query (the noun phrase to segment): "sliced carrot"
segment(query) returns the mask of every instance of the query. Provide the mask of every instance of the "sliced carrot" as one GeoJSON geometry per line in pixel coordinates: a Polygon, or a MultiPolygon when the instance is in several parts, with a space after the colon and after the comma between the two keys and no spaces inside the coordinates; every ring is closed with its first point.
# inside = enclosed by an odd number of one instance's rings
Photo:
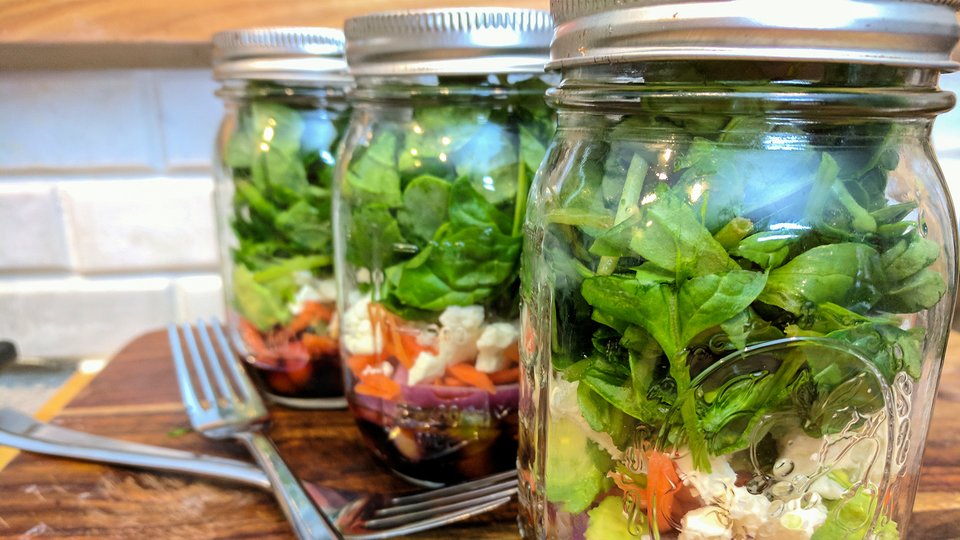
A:
{"type": "Polygon", "coordinates": [[[519,372],[520,374],[519,366],[512,366],[514,367],[505,368],[488,374],[488,376],[493,383],[497,385],[504,384],[508,384],[516,382],[519,380],[519,372]]]}
{"type": "Polygon", "coordinates": [[[427,345],[421,344],[418,338],[418,334],[407,331],[406,332],[401,330],[399,333],[405,349],[411,356],[414,360],[423,352],[430,352],[433,354],[437,354],[437,350],[435,345],[427,345]]]}
{"type": "Polygon", "coordinates": [[[657,524],[661,531],[665,532],[671,529],[670,519],[675,496],[681,484],[674,462],[665,454],[652,450],[646,454],[648,465],[648,479],[646,489],[647,513],[651,524],[655,518],[657,524]]]}
{"type": "Polygon", "coordinates": [[[442,384],[446,386],[461,387],[466,387],[467,385],[466,383],[452,376],[446,376],[441,379],[442,384]]]}
{"type": "Polygon", "coordinates": [[[408,369],[412,368],[415,358],[411,357],[406,350],[400,334],[394,325],[389,322],[385,324],[391,347],[390,348],[393,355],[402,365],[408,369]]]}
{"type": "Polygon", "coordinates": [[[659,532],[663,533],[674,529],[671,520],[675,498],[682,485],[673,462],[667,455],[654,451],[646,452],[648,467],[645,485],[637,482],[633,475],[617,472],[610,472],[607,476],[623,491],[624,496],[640,503],[641,508],[645,508],[648,516],[648,524],[656,522],[659,532]]]}
{"type": "Polygon", "coordinates": [[[306,333],[301,338],[304,345],[312,357],[336,355],[338,351],[338,342],[329,336],[306,333]]]}
{"type": "Polygon", "coordinates": [[[251,349],[250,352],[255,356],[268,356],[270,352],[265,343],[262,335],[253,325],[244,319],[240,319],[239,326],[241,337],[246,345],[251,349]]]}
{"type": "Polygon", "coordinates": [[[430,349],[419,344],[416,334],[402,330],[402,319],[388,312],[382,305],[371,303],[368,307],[368,315],[375,330],[379,328],[379,335],[383,342],[383,352],[384,358],[391,356],[397,359],[399,363],[408,369],[410,369],[421,352],[430,349]]]}
{"type": "Polygon", "coordinates": [[[496,392],[494,384],[486,373],[478,371],[473,365],[466,363],[460,363],[447,366],[447,371],[454,377],[469,385],[485,390],[492,394],[496,392]]]}
{"type": "Polygon", "coordinates": [[[372,302],[367,305],[368,316],[375,341],[380,343],[380,351],[379,358],[382,360],[394,355],[392,351],[392,340],[389,339],[389,333],[385,319],[388,315],[385,309],[380,305],[372,302]]]}
{"type": "Polygon", "coordinates": [[[329,322],[334,313],[331,307],[321,303],[312,301],[306,301],[299,313],[287,327],[287,330],[292,333],[298,333],[319,321],[329,322]]]}
{"type": "Polygon", "coordinates": [[[354,355],[347,358],[347,365],[355,377],[360,378],[364,370],[368,367],[378,364],[382,361],[377,355],[354,355]]]}
{"type": "Polygon", "coordinates": [[[400,384],[385,375],[378,373],[368,373],[360,376],[361,382],[354,387],[355,392],[362,394],[389,400],[393,399],[400,395],[401,389],[400,384]]]}

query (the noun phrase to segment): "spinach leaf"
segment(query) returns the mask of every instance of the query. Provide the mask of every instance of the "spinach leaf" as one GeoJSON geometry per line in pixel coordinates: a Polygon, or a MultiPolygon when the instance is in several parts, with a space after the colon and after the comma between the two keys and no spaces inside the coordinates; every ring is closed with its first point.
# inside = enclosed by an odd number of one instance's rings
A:
{"type": "Polygon", "coordinates": [[[741,270],[733,270],[722,275],[712,274],[693,278],[680,285],[679,290],[673,285],[651,281],[644,282],[619,276],[597,276],[583,280],[581,292],[586,300],[597,309],[642,328],[652,336],[672,361],[678,358],[681,350],[698,334],[711,327],[719,325],[747,308],[763,290],[766,279],[765,274],[741,270]]]}
{"type": "Polygon", "coordinates": [[[782,230],[766,231],[754,234],[743,239],[730,251],[731,255],[744,258],[756,264],[766,270],[778,267],[785,261],[790,252],[790,246],[802,238],[802,231],[788,229],[782,230]]]}
{"type": "Polygon", "coordinates": [[[372,139],[372,143],[351,161],[345,179],[344,190],[356,199],[386,206],[392,208],[402,205],[402,196],[400,186],[400,176],[397,170],[397,156],[398,136],[390,131],[382,131],[372,139]]]}
{"type": "Polygon", "coordinates": [[[306,252],[323,253],[332,253],[332,240],[328,214],[305,200],[300,200],[288,209],[278,214],[274,221],[277,231],[306,252]]]}
{"type": "Polygon", "coordinates": [[[714,455],[723,455],[748,447],[751,430],[764,414],[790,406],[793,402],[793,396],[800,391],[800,387],[811,383],[803,370],[806,364],[806,356],[795,349],[784,354],[777,368],[764,374],[749,373],[732,377],[724,382],[722,386],[704,393],[702,402],[697,404],[699,420],[698,429],[703,431],[710,451],[714,455]]]}
{"type": "Polygon", "coordinates": [[[432,254],[432,250],[428,248],[404,265],[389,267],[386,273],[388,281],[391,285],[387,305],[396,308],[402,306],[424,311],[441,311],[451,305],[465,306],[479,303],[493,293],[492,289],[485,287],[478,287],[466,290],[455,290],[425,264],[432,254]]]}
{"type": "Polygon", "coordinates": [[[937,243],[922,237],[917,232],[899,241],[880,256],[888,280],[898,281],[903,280],[930,266],[939,257],[941,249],[937,243]]]}
{"type": "Polygon", "coordinates": [[[450,192],[449,213],[450,225],[456,228],[475,227],[481,228],[494,227],[504,234],[510,234],[512,226],[511,217],[500,211],[477,192],[466,179],[461,178],[452,184],[450,192]]]}
{"type": "Polygon", "coordinates": [[[680,290],[678,307],[682,329],[681,342],[685,345],[701,332],[726,321],[746,309],[758,296],[764,288],[767,278],[765,274],[741,270],[735,270],[722,275],[713,274],[693,278],[683,285],[680,290]]]}
{"type": "Polygon", "coordinates": [[[794,314],[800,314],[806,303],[820,304],[831,302],[861,313],[872,307],[880,299],[883,276],[879,255],[872,247],[858,243],[839,243],[818,246],[801,253],[784,265],[771,271],[764,290],[757,300],[776,306],[794,314]]]}
{"type": "Polygon", "coordinates": [[[940,272],[926,268],[912,276],[890,287],[882,296],[876,306],[879,309],[894,313],[911,313],[930,308],[936,305],[946,292],[946,284],[940,272]]]}
{"type": "Polygon", "coordinates": [[[351,264],[368,269],[385,268],[393,263],[398,256],[396,247],[406,242],[400,231],[400,227],[387,205],[383,204],[368,204],[352,210],[350,225],[347,238],[348,247],[347,252],[347,259],[351,264]]]}
{"type": "Polygon", "coordinates": [[[447,212],[450,196],[450,184],[443,179],[428,175],[423,175],[412,180],[407,186],[403,193],[403,206],[397,210],[397,220],[404,237],[419,244],[429,242],[440,227],[447,219],[447,212]]]}
{"type": "Polygon", "coordinates": [[[476,130],[469,139],[453,154],[457,164],[455,168],[458,176],[467,178],[474,189],[492,204],[500,204],[516,198],[518,186],[518,166],[522,166],[519,162],[518,149],[513,136],[503,127],[493,123],[485,123],[476,130]]]}
{"type": "Polygon", "coordinates": [[[858,347],[862,351],[862,355],[872,361],[884,376],[888,383],[892,383],[896,373],[903,371],[918,381],[921,373],[922,348],[925,332],[920,327],[906,330],[887,324],[866,323],[828,333],[827,337],[858,347]]]}
{"type": "Polygon", "coordinates": [[[579,407],[584,419],[591,428],[598,432],[609,434],[616,446],[623,447],[628,441],[632,433],[635,423],[624,411],[614,405],[581,379],[577,389],[577,395],[579,407]]]}
{"type": "Polygon", "coordinates": [[[432,252],[427,262],[432,271],[453,287],[462,290],[477,287],[495,287],[514,277],[520,250],[521,240],[501,233],[490,227],[466,227],[456,230],[451,228],[437,234],[437,238],[430,246],[432,252]]]}
{"type": "MultiPolygon", "coordinates": [[[[617,411],[621,411],[647,425],[657,425],[663,421],[669,409],[667,404],[654,400],[647,399],[645,392],[634,386],[630,370],[627,366],[596,358],[584,373],[580,381],[580,387],[589,389],[608,403],[617,411]]],[[[631,433],[619,431],[629,424],[622,418],[618,418],[615,412],[609,411],[602,413],[608,416],[602,421],[596,416],[600,413],[593,402],[593,416],[598,425],[606,423],[605,429],[598,430],[617,435],[614,439],[622,444],[631,433]],[[615,418],[619,420],[619,426],[609,423],[615,418]],[[610,430],[611,425],[616,429],[610,430]]]]}
{"type": "Polygon", "coordinates": [[[799,222],[803,211],[802,202],[811,190],[818,172],[820,153],[809,150],[809,140],[806,134],[783,132],[770,141],[778,146],[777,151],[745,147],[741,145],[696,138],[684,155],[677,159],[677,169],[685,169],[676,187],[687,193],[700,193],[699,197],[693,201],[693,208],[704,216],[703,224],[709,231],[715,231],[735,217],[744,217],[759,225],[799,222]]]}
{"type": "Polygon", "coordinates": [[[672,272],[676,272],[678,276],[700,276],[727,271],[736,266],[724,249],[697,219],[689,205],[680,198],[665,194],[644,208],[630,240],[630,247],[633,252],[659,267],[672,272]]]}

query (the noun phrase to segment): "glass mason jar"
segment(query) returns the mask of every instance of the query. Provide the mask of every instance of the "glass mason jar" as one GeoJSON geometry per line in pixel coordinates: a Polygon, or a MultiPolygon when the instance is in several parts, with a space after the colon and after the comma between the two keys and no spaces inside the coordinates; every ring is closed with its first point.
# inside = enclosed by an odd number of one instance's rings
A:
{"type": "MultiPolygon", "coordinates": [[[[928,138],[934,117],[954,105],[954,96],[936,89],[939,70],[956,68],[947,58],[958,33],[952,8],[940,4],[831,1],[829,9],[844,9],[850,24],[770,33],[755,1],[725,1],[721,20],[701,4],[664,5],[669,2],[608,2],[587,12],[576,0],[553,3],[559,26],[551,52],[564,80],[550,95],[558,110],[559,129],[530,191],[522,265],[521,394],[520,419],[521,532],[527,538],[833,539],[905,537],[909,521],[955,297],[957,241],[953,206],[928,138]],[[939,48],[926,57],[898,49],[904,42],[875,28],[922,28],[939,48]],[[698,27],[697,40],[664,46],[656,33],[698,27]]],[[[801,4],[777,3],[779,25],[805,24],[801,4]]]]}
{"type": "Polygon", "coordinates": [[[352,81],[347,74],[342,31],[323,28],[258,28],[217,33],[214,37],[215,77],[223,83],[218,93],[226,107],[216,146],[216,208],[218,213],[224,287],[229,308],[229,326],[262,390],[274,402],[297,408],[337,408],[345,406],[337,343],[336,288],[333,272],[333,244],[331,223],[331,193],[336,149],[349,117],[345,94],[352,81]]]}
{"type": "Polygon", "coordinates": [[[518,387],[518,272],[526,194],[556,122],[543,97],[548,85],[543,74],[552,25],[546,11],[459,9],[379,14],[348,20],[345,27],[349,66],[357,82],[353,111],[336,177],[334,215],[340,308],[343,318],[341,341],[348,400],[366,444],[388,467],[409,480],[425,484],[448,483],[515,467],[518,387]]]}

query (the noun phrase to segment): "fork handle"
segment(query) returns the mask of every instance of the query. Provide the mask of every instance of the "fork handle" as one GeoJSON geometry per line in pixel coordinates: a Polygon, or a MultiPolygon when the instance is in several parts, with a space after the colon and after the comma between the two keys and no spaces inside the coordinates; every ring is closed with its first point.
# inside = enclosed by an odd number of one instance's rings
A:
{"type": "Polygon", "coordinates": [[[277,499],[284,513],[290,522],[298,538],[305,540],[337,540],[342,538],[335,528],[317,508],[280,456],[275,446],[266,436],[259,432],[246,432],[235,435],[250,451],[270,481],[277,499]]]}

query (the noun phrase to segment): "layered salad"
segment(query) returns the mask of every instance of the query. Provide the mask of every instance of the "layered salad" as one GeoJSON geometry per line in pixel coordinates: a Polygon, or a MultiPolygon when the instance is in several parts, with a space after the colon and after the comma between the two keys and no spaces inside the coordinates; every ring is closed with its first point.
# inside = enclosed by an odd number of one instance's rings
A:
{"type": "Polygon", "coordinates": [[[412,480],[430,483],[449,483],[514,467],[516,450],[518,383],[518,270],[527,191],[553,130],[553,117],[542,100],[546,85],[537,77],[517,79],[441,82],[439,97],[411,101],[413,106],[365,110],[371,123],[353,122],[347,144],[337,220],[344,237],[342,352],[347,370],[349,404],[368,445],[390,468],[412,480]]]}
{"type": "MultiPolygon", "coordinates": [[[[677,537],[681,540],[899,538],[898,523],[893,518],[893,486],[917,473],[903,468],[914,445],[909,419],[921,376],[932,362],[925,359],[929,318],[946,293],[943,246],[924,218],[925,194],[915,188],[917,170],[907,161],[916,132],[878,119],[824,126],[744,116],[673,115],[665,110],[661,115],[607,117],[605,127],[562,130],[531,198],[531,233],[524,248],[524,342],[529,341],[530,405],[520,449],[526,528],[550,538],[620,539],[677,537]]],[[[659,102],[643,102],[653,112],[659,102]]]]}
{"type": "Polygon", "coordinates": [[[347,117],[344,112],[324,108],[305,90],[306,95],[290,94],[264,83],[252,83],[247,93],[258,97],[242,101],[220,157],[233,186],[229,227],[236,240],[230,252],[229,289],[234,309],[234,324],[247,351],[250,364],[266,392],[276,401],[293,406],[317,406],[343,395],[337,340],[336,287],[332,268],[331,185],[336,148],[347,117]]]}

